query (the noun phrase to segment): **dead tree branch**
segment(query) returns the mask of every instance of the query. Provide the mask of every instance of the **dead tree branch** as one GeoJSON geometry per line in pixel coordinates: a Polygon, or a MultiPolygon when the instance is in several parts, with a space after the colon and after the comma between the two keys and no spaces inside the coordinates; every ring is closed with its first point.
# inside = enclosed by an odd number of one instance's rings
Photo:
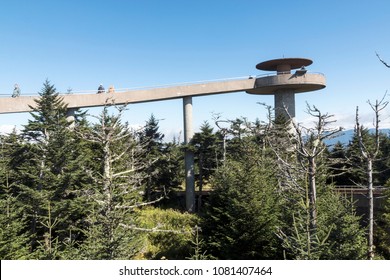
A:
{"type": "Polygon", "coordinates": [[[378,53],[376,51],[376,55],[380,61],[381,62],[388,68],[390,68],[390,65],[385,62],[385,61],[381,59],[378,53]]]}

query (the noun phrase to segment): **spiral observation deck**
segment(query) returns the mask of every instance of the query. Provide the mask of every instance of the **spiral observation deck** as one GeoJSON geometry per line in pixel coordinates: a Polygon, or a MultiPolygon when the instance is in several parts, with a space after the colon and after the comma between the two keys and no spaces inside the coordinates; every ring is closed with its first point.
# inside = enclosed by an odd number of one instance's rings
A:
{"type": "Polygon", "coordinates": [[[308,73],[306,67],[312,64],[312,60],[304,58],[282,58],[278,59],[270,60],[257,64],[256,68],[260,70],[269,71],[276,71],[276,74],[269,74],[265,76],[261,76],[256,79],[255,86],[254,88],[246,91],[247,93],[254,94],[274,94],[274,105],[276,118],[277,117],[281,116],[287,119],[295,119],[295,94],[299,93],[319,90],[325,88],[326,84],[325,76],[320,73],[308,73]],[[293,73],[290,71],[294,69],[298,69],[293,73]]]}
{"type": "MultiPolygon", "coordinates": [[[[191,97],[245,91],[250,94],[267,95],[275,95],[275,108],[279,108],[286,105],[284,99],[290,99],[297,93],[319,90],[326,86],[325,75],[318,73],[309,73],[303,68],[311,64],[311,60],[303,58],[281,58],[267,61],[257,64],[256,68],[260,70],[271,71],[277,71],[276,75],[272,74],[262,75],[255,78],[251,77],[239,78],[205,82],[141,89],[128,90],[119,92],[99,94],[94,93],[84,94],[60,94],[69,109],[95,107],[103,106],[108,103],[114,103],[118,105],[167,100],[187,97],[191,97]],[[291,73],[291,69],[298,69],[295,73],[291,73]],[[288,96],[288,98],[283,98],[283,96],[288,96]]],[[[16,98],[8,97],[0,98],[0,114],[11,113],[30,112],[35,105],[35,100],[40,96],[20,96],[16,98]]],[[[288,102],[288,105],[295,108],[295,103],[288,102]]]]}
{"type": "Polygon", "coordinates": [[[253,89],[247,90],[248,93],[255,94],[263,94],[267,95],[272,94],[276,94],[281,91],[290,90],[295,93],[299,93],[311,91],[315,91],[323,88],[326,86],[325,77],[322,73],[307,73],[304,75],[300,75],[288,73],[283,73],[285,74],[271,75],[257,78],[253,89]]]}
{"type": "MultiPolygon", "coordinates": [[[[284,116],[288,118],[295,118],[295,93],[306,92],[325,88],[325,77],[321,74],[307,73],[305,67],[312,63],[310,59],[296,58],[283,58],[261,62],[255,67],[260,70],[271,71],[278,71],[274,74],[254,78],[250,76],[243,78],[232,79],[198,83],[143,89],[128,90],[119,92],[96,94],[61,94],[63,101],[68,106],[70,117],[74,109],[104,106],[112,103],[119,105],[183,98],[184,141],[187,145],[193,137],[192,118],[192,97],[245,91],[251,94],[273,94],[275,98],[275,117],[284,116]],[[291,69],[298,69],[295,73],[291,73],[291,69]]],[[[0,98],[0,114],[31,112],[36,105],[36,101],[41,96],[20,96],[15,98],[7,97],[0,98]]],[[[195,211],[195,188],[194,157],[192,151],[188,150],[185,153],[186,193],[186,209],[190,212],[195,211]]]]}

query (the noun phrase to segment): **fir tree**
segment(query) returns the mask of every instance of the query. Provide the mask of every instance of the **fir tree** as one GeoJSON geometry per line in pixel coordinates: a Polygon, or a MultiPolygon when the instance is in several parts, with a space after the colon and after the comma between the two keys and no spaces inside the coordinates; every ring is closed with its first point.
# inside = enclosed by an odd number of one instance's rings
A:
{"type": "Polygon", "coordinates": [[[341,142],[337,142],[333,147],[331,151],[328,152],[329,166],[329,176],[326,182],[330,184],[341,185],[350,185],[351,183],[348,172],[348,165],[346,152],[346,148],[341,142]]]}
{"type": "Polygon", "coordinates": [[[380,255],[382,257],[388,260],[390,259],[390,178],[385,186],[383,206],[383,208],[376,214],[377,220],[375,232],[376,234],[375,238],[376,246],[376,250],[380,255]]]}
{"type": "Polygon", "coordinates": [[[219,147],[219,140],[217,135],[213,131],[213,129],[207,121],[202,124],[200,128],[200,132],[195,133],[191,141],[191,145],[193,146],[195,155],[195,162],[197,163],[198,167],[199,181],[203,181],[207,182],[212,174],[214,173],[218,165],[218,161],[220,161],[222,154],[219,147]]]}
{"type": "Polygon", "coordinates": [[[262,153],[257,145],[250,141],[246,146],[246,151],[239,160],[229,160],[218,170],[212,183],[213,191],[205,208],[204,222],[201,226],[205,241],[207,253],[219,259],[275,259],[282,258],[279,239],[275,235],[280,219],[280,206],[276,194],[276,180],[273,173],[274,167],[271,162],[264,158],[262,153]]]}
{"type": "Polygon", "coordinates": [[[79,220],[82,207],[82,198],[75,195],[77,190],[81,187],[82,181],[78,163],[80,157],[75,138],[70,128],[70,123],[67,119],[67,107],[59,96],[54,86],[46,80],[40,93],[40,98],[35,100],[36,104],[31,114],[32,118],[24,128],[22,132],[23,141],[13,153],[12,165],[17,171],[19,179],[17,186],[20,190],[22,202],[26,204],[26,211],[30,219],[30,230],[33,237],[31,248],[37,252],[37,257],[53,259],[60,257],[55,253],[61,249],[53,250],[53,241],[60,247],[65,239],[69,237],[69,232],[79,220]],[[54,224],[47,225],[48,219],[57,222],[54,224]]]}
{"type": "MultiPolygon", "coordinates": [[[[359,137],[355,129],[355,132],[352,139],[347,147],[347,151],[346,156],[349,161],[347,162],[349,163],[347,176],[349,179],[348,185],[366,185],[367,181],[365,174],[365,165],[364,161],[361,156],[359,145],[359,137]]],[[[373,148],[374,143],[374,139],[367,128],[361,127],[360,130],[360,136],[367,147],[373,148]]]]}
{"type": "Polygon", "coordinates": [[[144,159],[145,163],[149,166],[147,172],[149,176],[146,185],[145,197],[148,201],[152,201],[158,197],[163,193],[167,194],[171,191],[180,188],[184,175],[182,175],[182,166],[183,156],[179,146],[175,141],[168,143],[163,143],[164,135],[159,130],[159,120],[152,114],[145,126],[138,134],[139,140],[140,143],[145,146],[146,153],[144,159]]]}
{"type": "Polygon", "coordinates": [[[163,163],[160,161],[162,157],[161,156],[163,152],[163,143],[162,143],[164,136],[159,130],[159,122],[152,113],[146,124],[142,130],[139,134],[140,143],[144,143],[147,152],[146,156],[144,160],[148,162],[148,174],[150,175],[147,182],[146,187],[145,198],[149,201],[153,200],[154,193],[164,191],[165,186],[161,184],[161,172],[164,167],[163,163]]]}
{"type": "Polygon", "coordinates": [[[213,132],[213,129],[208,122],[204,122],[200,128],[200,132],[196,133],[193,137],[190,143],[191,148],[194,150],[196,169],[195,174],[196,172],[199,190],[198,203],[198,211],[201,211],[203,186],[207,184],[210,178],[214,173],[217,168],[219,162],[222,158],[222,152],[220,148],[220,143],[218,135],[213,132]]]}
{"type": "Polygon", "coordinates": [[[18,194],[15,185],[15,178],[13,170],[10,167],[10,156],[18,141],[18,136],[15,131],[9,136],[1,136],[0,141],[1,146],[0,157],[0,259],[27,259],[30,257],[29,248],[29,237],[26,217],[24,214],[24,206],[18,199],[18,194]]]}

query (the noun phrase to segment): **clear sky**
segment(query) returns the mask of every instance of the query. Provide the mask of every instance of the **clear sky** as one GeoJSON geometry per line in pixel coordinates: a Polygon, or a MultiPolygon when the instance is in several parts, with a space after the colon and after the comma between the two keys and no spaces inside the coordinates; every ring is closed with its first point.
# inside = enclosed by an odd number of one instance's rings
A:
{"type": "MultiPolygon", "coordinates": [[[[284,57],[301,57],[313,59],[314,63],[308,67],[309,71],[325,73],[328,87],[320,91],[296,95],[297,121],[306,121],[305,107],[306,101],[317,106],[321,110],[335,115],[339,125],[349,128],[353,126],[356,105],[361,108],[363,122],[371,120],[369,107],[365,101],[380,99],[390,87],[390,70],[380,63],[375,54],[379,53],[384,60],[390,62],[390,0],[355,1],[341,0],[313,1],[209,0],[205,1],[99,0],[90,1],[70,0],[0,0],[0,94],[11,94],[15,83],[19,84],[23,94],[36,93],[41,90],[43,82],[48,78],[61,93],[70,88],[74,90],[95,90],[100,83],[117,88],[128,88],[266,74],[254,68],[256,64],[266,60],[284,57]]],[[[196,131],[205,119],[211,122],[213,113],[220,113],[224,117],[230,119],[242,116],[252,120],[256,118],[265,119],[265,112],[257,102],[265,102],[273,106],[273,96],[255,96],[242,92],[238,93],[193,98],[194,126],[196,131]]],[[[131,125],[144,124],[152,113],[160,120],[160,128],[168,137],[177,136],[182,129],[182,100],[177,100],[130,105],[124,117],[131,125]]],[[[0,115],[0,126],[2,130],[8,127],[27,123],[30,114],[0,115]]],[[[390,111],[390,105],[384,117],[383,125],[388,127],[390,111]]],[[[90,113],[97,114],[101,110],[93,109],[90,113]]]]}

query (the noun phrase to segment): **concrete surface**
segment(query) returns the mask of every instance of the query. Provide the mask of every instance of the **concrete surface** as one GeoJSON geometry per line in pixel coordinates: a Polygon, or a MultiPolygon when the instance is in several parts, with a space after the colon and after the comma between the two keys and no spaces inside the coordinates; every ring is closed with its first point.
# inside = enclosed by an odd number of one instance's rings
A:
{"type": "MultiPolygon", "coordinates": [[[[136,103],[182,98],[188,96],[197,96],[228,93],[231,92],[245,91],[254,88],[255,79],[247,79],[230,80],[197,84],[166,87],[127,91],[125,92],[106,93],[98,94],[78,94],[60,95],[63,97],[63,101],[68,104],[68,108],[83,108],[103,106],[108,102],[114,102],[118,105],[136,103]]],[[[35,106],[35,99],[40,97],[38,96],[21,96],[16,98],[8,97],[0,98],[0,114],[5,113],[31,112],[33,110],[28,106],[35,106]]]]}

